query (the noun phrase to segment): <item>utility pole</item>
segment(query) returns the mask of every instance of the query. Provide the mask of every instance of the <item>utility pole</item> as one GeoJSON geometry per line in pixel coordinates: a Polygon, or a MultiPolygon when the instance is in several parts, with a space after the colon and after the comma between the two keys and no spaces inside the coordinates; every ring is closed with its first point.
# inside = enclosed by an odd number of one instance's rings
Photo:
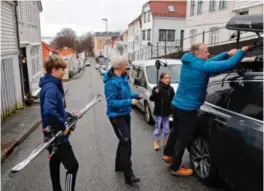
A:
{"type": "Polygon", "coordinates": [[[108,20],[105,18],[101,19],[106,22],[106,40],[107,44],[106,49],[106,53],[107,59],[109,55],[108,54],[108,38],[107,40],[108,36],[108,22],[107,24],[108,20]]]}

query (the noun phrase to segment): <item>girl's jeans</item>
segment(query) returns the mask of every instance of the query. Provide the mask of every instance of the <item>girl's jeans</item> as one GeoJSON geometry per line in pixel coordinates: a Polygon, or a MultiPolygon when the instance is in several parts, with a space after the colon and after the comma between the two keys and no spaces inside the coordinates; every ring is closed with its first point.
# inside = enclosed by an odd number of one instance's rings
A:
{"type": "Polygon", "coordinates": [[[167,139],[169,134],[169,117],[167,116],[155,116],[155,130],[154,128],[153,138],[157,139],[158,138],[160,137],[160,133],[161,125],[161,123],[163,128],[162,132],[162,136],[167,139]]]}

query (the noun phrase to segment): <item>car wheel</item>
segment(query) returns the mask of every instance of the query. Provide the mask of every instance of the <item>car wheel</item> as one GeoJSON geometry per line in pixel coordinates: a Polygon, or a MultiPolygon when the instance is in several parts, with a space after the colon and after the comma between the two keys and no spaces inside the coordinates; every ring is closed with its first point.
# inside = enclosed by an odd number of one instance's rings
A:
{"type": "Polygon", "coordinates": [[[210,146],[209,141],[203,138],[199,137],[195,138],[194,138],[190,145],[190,160],[193,167],[193,171],[195,176],[202,182],[208,185],[212,185],[213,184],[218,180],[217,169],[212,158],[212,154],[210,146]]]}
{"type": "Polygon", "coordinates": [[[150,108],[148,103],[143,104],[146,105],[144,107],[145,119],[148,124],[153,124],[153,121],[151,113],[150,108]]]}

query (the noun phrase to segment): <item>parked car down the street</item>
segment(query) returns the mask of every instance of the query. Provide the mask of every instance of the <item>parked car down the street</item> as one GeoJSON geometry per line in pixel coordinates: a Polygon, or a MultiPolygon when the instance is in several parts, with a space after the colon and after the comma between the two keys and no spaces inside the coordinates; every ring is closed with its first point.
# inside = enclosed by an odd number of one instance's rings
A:
{"type": "Polygon", "coordinates": [[[91,66],[91,64],[90,60],[86,60],[85,63],[86,66],[91,66]]]}

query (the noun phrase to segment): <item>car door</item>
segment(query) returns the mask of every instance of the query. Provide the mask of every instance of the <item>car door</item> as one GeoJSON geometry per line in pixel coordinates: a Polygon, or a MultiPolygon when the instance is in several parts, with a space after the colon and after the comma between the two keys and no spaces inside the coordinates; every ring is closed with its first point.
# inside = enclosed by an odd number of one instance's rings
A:
{"type": "Polygon", "coordinates": [[[220,156],[225,165],[224,172],[226,176],[226,180],[240,190],[262,190],[263,172],[263,100],[263,81],[243,81],[234,89],[229,98],[227,108],[230,112],[230,119],[223,128],[225,129],[221,136],[225,143],[223,149],[223,155],[220,156]]]}

